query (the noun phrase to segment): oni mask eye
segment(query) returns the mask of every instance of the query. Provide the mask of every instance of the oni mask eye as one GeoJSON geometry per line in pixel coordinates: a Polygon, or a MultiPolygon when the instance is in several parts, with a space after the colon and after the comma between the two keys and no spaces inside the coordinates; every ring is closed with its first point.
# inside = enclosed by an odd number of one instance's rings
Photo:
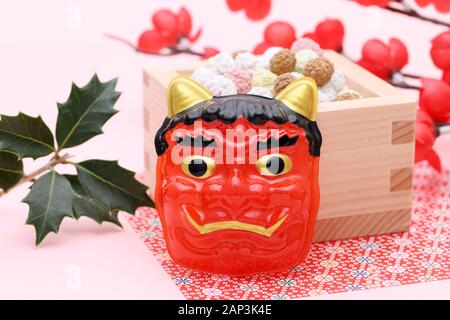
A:
{"type": "Polygon", "coordinates": [[[189,156],[184,158],[181,165],[183,172],[188,176],[195,178],[206,178],[212,175],[216,167],[215,161],[212,158],[200,156],[189,156]]]}
{"type": "Polygon", "coordinates": [[[272,176],[276,176],[284,174],[290,171],[292,167],[292,163],[290,158],[288,156],[280,154],[270,154],[263,156],[256,161],[256,166],[261,175],[272,176]]]}

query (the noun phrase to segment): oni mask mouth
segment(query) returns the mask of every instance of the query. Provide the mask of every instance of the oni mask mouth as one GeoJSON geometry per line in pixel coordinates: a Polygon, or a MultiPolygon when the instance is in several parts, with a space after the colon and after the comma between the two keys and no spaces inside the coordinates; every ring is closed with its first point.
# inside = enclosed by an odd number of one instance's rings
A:
{"type": "Polygon", "coordinates": [[[238,230],[251,232],[259,234],[267,237],[271,237],[274,232],[281,226],[288,216],[286,207],[280,214],[278,220],[274,223],[267,227],[262,226],[257,224],[248,223],[236,220],[230,220],[214,222],[207,223],[201,224],[196,221],[191,215],[185,206],[183,206],[183,211],[186,217],[189,222],[200,234],[204,234],[217,231],[224,230],[238,230]]]}

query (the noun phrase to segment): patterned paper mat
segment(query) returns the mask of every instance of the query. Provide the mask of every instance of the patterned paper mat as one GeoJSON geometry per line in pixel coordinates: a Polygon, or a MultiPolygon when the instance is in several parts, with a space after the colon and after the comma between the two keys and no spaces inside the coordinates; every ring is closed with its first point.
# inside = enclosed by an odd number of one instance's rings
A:
{"type": "Polygon", "coordinates": [[[259,275],[234,277],[204,273],[186,269],[175,264],[168,255],[163,238],[161,225],[156,212],[148,208],[141,208],[135,217],[130,218],[130,223],[149,249],[156,257],[187,299],[293,299],[308,296],[334,293],[439,280],[450,279],[450,171],[438,175],[424,165],[415,167],[413,220],[411,232],[318,243],[314,244],[305,262],[291,270],[278,273],[259,275]]]}

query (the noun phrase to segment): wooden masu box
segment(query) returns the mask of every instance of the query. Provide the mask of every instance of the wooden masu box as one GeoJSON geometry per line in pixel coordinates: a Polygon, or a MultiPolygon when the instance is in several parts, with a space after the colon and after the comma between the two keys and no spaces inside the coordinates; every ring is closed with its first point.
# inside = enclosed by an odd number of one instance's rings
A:
{"type": "MultiPolygon", "coordinates": [[[[408,231],[410,222],[412,202],[412,171],[414,155],[414,140],[416,101],[344,57],[332,51],[328,51],[324,54],[341,70],[346,74],[348,86],[363,95],[364,99],[319,104],[318,122],[323,138],[323,145],[321,150],[320,171],[321,203],[316,225],[314,241],[332,240],[404,231],[408,231]]],[[[171,79],[178,74],[190,75],[199,64],[189,67],[158,70],[151,68],[144,69],[144,114],[145,140],[145,180],[153,193],[155,181],[156,154],[154,144],[155,133],[160,127],[166,115],[166,89],[171,79]]]]}

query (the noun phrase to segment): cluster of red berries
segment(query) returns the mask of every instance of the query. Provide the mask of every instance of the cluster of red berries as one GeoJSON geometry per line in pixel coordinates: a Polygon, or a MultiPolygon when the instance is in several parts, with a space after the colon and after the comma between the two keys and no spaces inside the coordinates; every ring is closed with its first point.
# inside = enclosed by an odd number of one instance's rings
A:
{"type": "MultiPolygon", "coordinates": [[[[337,51],[341,51],[343,47],[343,41],[345,33],[344,26],[341,21],[334,19],[327,19],[316,25],[314,32],[308,32],[302,35],[315,41],[320,45],[322,49],[329,49],[337,51]]],[[[256,54],[262,54],[268,47],[275,47],[290,48],[295,40],[297,39],[295,28],[290,23],[282,21],[278,21],[270,24],[265,28],[264,33],[263,41],[256,46],[253,51],[256,54]]]]}
{"type": "Polygon", "coordinates": [[[226,0],[228,6],[231,11],[235,12],[243,10],[245,13],[248,19],[256,21],[264,19],[269,13],[271,8],[271,0],[226,0]]]}
{"type": "Polygon", "coordinates": [[[450,124],[450,85],[441,80],[429,79],[421,78],[422,87],[420,91],[419,106],[416,125],[416,154],[415,161],[418,162],[425,160],[437,170],[441,170],[439,158],[433,149],[433,144],[439,133],[438,126],[446,124],[450,124]]]}
{"type": "Polygon", "coordinates": [[[254,54],[261,54],[265,52],[267,48],[273,47],[277,47],[290,48],[293,43],[297,38],[295,29],[290,23],[281,21],[277,21],[270,24],[265,28],[263,36],[263,42],[259,43],[253,50],[254,54]]]}
{"type": "Polygon", "coordinates": [[[407,48],[402,41],[396,38],[390,39],[388,45],[377,39],[371,39],[365,43],[362,49],[362,57],[357,63],[384,80],[391,80],[394,73],[396,72],[400,72],[402,69],[408,62],[409,57],[407,48]]]}
{"type": "MultiPolygon", "coordinates": [[[[416,162],[426,161],[437,170],[441,169],[439,157],[432,147],[439,133],[439,127],[445,124],[450,124],[450,30],[440,34],[432,40],[431,57],[435,65],[442,70],[442,80],[428,79],[417,76],[402,73],[402,69],[408,62],[408,49],[401,40],[393,38],[386,44],[376,39],[369,40],[363,45],[361,58],[357,63],[379,77],[396,85],[413,88],[405,83],[405,79],[412,77],[420,80],[420,92],[416,134],[416,162]]],[[[421,5],[434,3],[437,9],[441,11],[450,10],[450,1],[445,1],[448,7],[441,1],[416,1],[421,5]]],[[[390,1],[386,0],[356,0],[363,5],[370,5],[387,6],[390,1]]]]}
{"type": "Polygon", "coordinates": [[[325,20],[317,24],[314,31],[306,33],[302,36],[312,39],[320,45],[322,49],[326,49],[333,50],[338,52],[342,52],[343,48],[343,42],[345,34],[345,29],[343,24],[340,20],[336,19],[325,19],[325,20]]]}
{"type": "Polygon", "coordinates": [[[194,43],[201,35],[201,28],[193,35],[191,35],[192,23],[191,14],[183,7],[176,13],[166,9],[159,10],[153,14],[152,19],[153,29],[145,30],[140,36],[138,42],[138,49],[143,52],[152,53],[157,53],[162,49],[170,46],[174,46],[183,38],[187,39],[190,43],[194,43]]]}
{"type": "MultiPolygon", "coordinates": [[[[402,69],[408,64],[409,56],[407,47],[400,39],[392,38],[386,43],[376,39],[369,40],[363,45],[361,57],[357,63],[379,77],[400,86],[415,88],[404,81],[405,77],[419,78],[421,82],[419,104],[420,108],[417,121],[416,142],[416,162],[426,160],[437,170],[441,169],[438,155],[433,149],[433,144],[438,134],[437,125],[442,124],[450,124],[450,30],[437,36],[432,42],[431,56],[436,66],[443,71],[442,80],[427,79],[403,73],[402,69]]],[[[321,48],[342,51],[345,31],[342,23],[338,20],[326,19],[318,24],[314,31],[303,35],[319,43],[321,48]]],[[[275,46],[289,48],[296,39],[296,30],[290,23],[280,21],[272,23],[265,28],[263,41],[254,48],[254,54],[262,54],[267,48],[275,46]]],[[[375,4],[368,0],[359,0],[360,4],[375,4]]],[[[381,5],[390,1],[377,1],[377,4],[381,5]]]]}
{"type": "Polygon", "coordinates": [[[201,27],[196,33],[191,33],[192,29],[192,20],[191,15],[187,9],[183,7],[176,13],[166,9],[162,9],[155,12],[152,17],[153,28],[145,31],[140,35],[136,49],[141,52],[145,53],[158,54],[165,48],[169,49],[171,53],[191,53],[199,55],[205,58],[212,56],[219,52],[215,48],[207,47],[200,53],[195,52],[187,48],[187,43],[192,44],[197,41],[201,34],[201,27]]]}
{"type": "MultiPolygon", "coordinates": [[[[439,35],[432,40],[431,56],[435,65],[443,71],[443,80],[437,80],[418,77],[421,84],[420,88],[419,107],[417,119],[416,140],[416,162],[426,161],[439,172],[441,168],[439,157],[433,149],[434,142],[438,135],[438,126],[444,124],[450,124],[450,81],[449,77],[450,71],[450,30],[439,35]]],[[[408,49],[402,41],[393,37],[388,44],[376,39],[369,40],[364,45],[362,49],[362,56],[358,63],[359,64],[379,77],[387,81],[395,81],[395,75],[407,76],[401,72],[403,68],[408,62],[408,49]]]]}
{"type": "Polygon", "coordinates": [[[443,75],[442,78],[446,83],[450,85],[450,30],[442,33],[435,37],[432,41],[432,46],[430,54],[434,63],[439,69],[443,71],[443,75]]]}
{"type": "Polygon", "coordinates": [[[359,4],[365,6],[376,6],[385,7],[389,5],[392,0],[354,0],[359,4]]]}
{"type": "Polygon", "coordinates": [[[433,119],[422,109],[418,109],[417,113],[415,133],[415,162],[427,161],[435,170],[440,171],[441,167],[440,159],[438,155],[433,148],[434,142],[437,136],[437,131],[433,119]]]}
{"type": "Polygon", "coordinates": [[[446,0],[416,0],[415,2],[421,7],[425,7],[431,4],[432,4],[435,6],[436,10],[442,13],[449,13],[450,11],[450,1],[446,0]]]}
{"type": "MultiPolygon", "coordinates": [[[[416,3],[421,7],[425,7],[429,5],[434,5],[437,11],[441,12],[442,13],[446,13],[450,12],[450,1],[446,0],[415,0],[416,3]]],[[[395,2],[397,1],[394,0],[354,0],[358,3],[365,6],[369,6],[374,5],[382,7],[387,7],[390,3],[395,2]]]]}
{"type": "Polygon", "coordinates": [[[450,31],[447,31],[440,34],[432,40],[432,47],[430,52],[432,60],[437,67],[443,71],[442,80],[425,79],[421,79],[422,83],[421,93],[419,103],[420,107],[426,111],[436,123],[445,124],[450,124],[450,31]]]}

